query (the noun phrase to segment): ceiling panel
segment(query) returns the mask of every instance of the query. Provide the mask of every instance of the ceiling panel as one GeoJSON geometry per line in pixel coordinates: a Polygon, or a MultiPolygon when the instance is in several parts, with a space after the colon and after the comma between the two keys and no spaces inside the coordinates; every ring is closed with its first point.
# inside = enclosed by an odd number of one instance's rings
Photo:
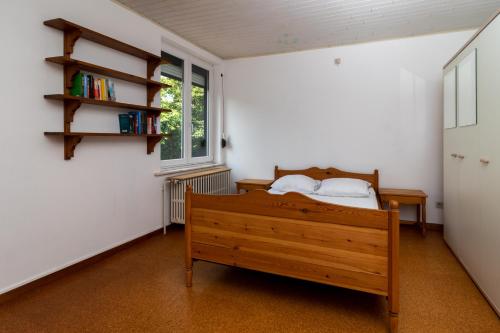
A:
{"type": "Polygon", "coordinates": [[[127,7],[152,20],[199,46],[223,58],[235,58],[319,48],[371,41],[474,28],[478,27],[500,8],[500,0],[116,0],[127,7]]]}

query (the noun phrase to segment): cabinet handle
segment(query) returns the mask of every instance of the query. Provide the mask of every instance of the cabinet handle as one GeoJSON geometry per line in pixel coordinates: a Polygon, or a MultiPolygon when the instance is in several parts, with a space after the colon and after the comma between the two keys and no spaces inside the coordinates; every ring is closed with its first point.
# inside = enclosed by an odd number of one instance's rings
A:
{"type": "Polygon", "coordinates": [[[451,156],[451,157],[456,158],[457,158],[458,155],[456,153],[452,153],[451,156]]]}
{"type": "Polygon", "coordinates": [[[464,155],[459,154],[458,153],[457,158],[462,159],[466,158],[465,157],[464,155]]]}
{"type": "Polygon", "coordinates": [[[488,164],[491,162],[489,160],[484,158],[480,158],[480,162],[484,164],[488,164]]]}

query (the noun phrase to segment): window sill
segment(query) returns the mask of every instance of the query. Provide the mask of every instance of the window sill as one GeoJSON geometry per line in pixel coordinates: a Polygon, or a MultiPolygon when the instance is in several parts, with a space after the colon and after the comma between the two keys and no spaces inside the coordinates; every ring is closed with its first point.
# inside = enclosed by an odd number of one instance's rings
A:
{"type": "Polygon", "coordinates": [[[195,171],[212,168],[215,167],[225,165],[222,163],[215,163],[209,162],[211,163],[206,163],[194,165],[187,165],[177,166],[169,168],[165,168],[153,174],[157,177],[167,176],[184,172],[191,171],[195,171]]]}

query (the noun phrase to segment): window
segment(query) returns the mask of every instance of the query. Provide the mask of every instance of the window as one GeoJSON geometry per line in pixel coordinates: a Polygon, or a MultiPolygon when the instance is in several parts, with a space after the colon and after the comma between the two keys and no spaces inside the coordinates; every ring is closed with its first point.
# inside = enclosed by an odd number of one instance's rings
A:
{"type": "Polygon", "coordinates": [[[161,154],[162,166],[167,166],[201,163],[212,161],[212,153],[210,147],[210,92],[209,88],[210,76],[209,66],[203,64],[185,55],[176,56],[163,52],[161,57],[169,62],[165,65],[161,65],[161,82],[168,84],[171,87],[160,90],[161,107],[172,110],[172,112],[162,114],[160,120],[162,133],[170,133],[170,137],[161,140],[161,154]]]}
{"type": "Polygon", "coordinates": [[[160,91],[160,99],[161,107],[172,110],[168,113],[162,113],[160,118],[161,132],[171,134],[171,137],[162,139],[161,144],[161,160],[176,160],[184,158],[183,120],[183,60],[167,54],[162,54],[163,58],[170,62],[166,65],[162,65],[161,70],[161,82],[171,86],[160,91]]]}
{"type": "Polygon", "coordinates": [[[192,145],[192,157],[203,157],[208,155],[208,78],[209,72],[203,68],[193,65],[192,68],[192,109],[192,131],[191,135],[192,145]]]}

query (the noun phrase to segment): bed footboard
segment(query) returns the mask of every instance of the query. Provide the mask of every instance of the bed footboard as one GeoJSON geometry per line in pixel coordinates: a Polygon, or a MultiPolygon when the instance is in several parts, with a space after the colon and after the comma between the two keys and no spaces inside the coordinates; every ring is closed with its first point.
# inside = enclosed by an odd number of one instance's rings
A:
{"type": "Polygon", "coordinates": [[[302,279],[387,296],[389,304],[390,325],[393,332],[397,330],[399,306],[398,280],[399,236],[399,214],[397,202],[392,202],[389,211],[357,208],[334,205],[317,201],[297,193],[290,193],[283,195],[272,195],[259,190],[240,195],[211,196],[195,194],[188,188],[186,194],[186,223],[185,227],[186,247],[186,275],[188,288],[192,285],[192,261],[196,259],[302,279]]]}

